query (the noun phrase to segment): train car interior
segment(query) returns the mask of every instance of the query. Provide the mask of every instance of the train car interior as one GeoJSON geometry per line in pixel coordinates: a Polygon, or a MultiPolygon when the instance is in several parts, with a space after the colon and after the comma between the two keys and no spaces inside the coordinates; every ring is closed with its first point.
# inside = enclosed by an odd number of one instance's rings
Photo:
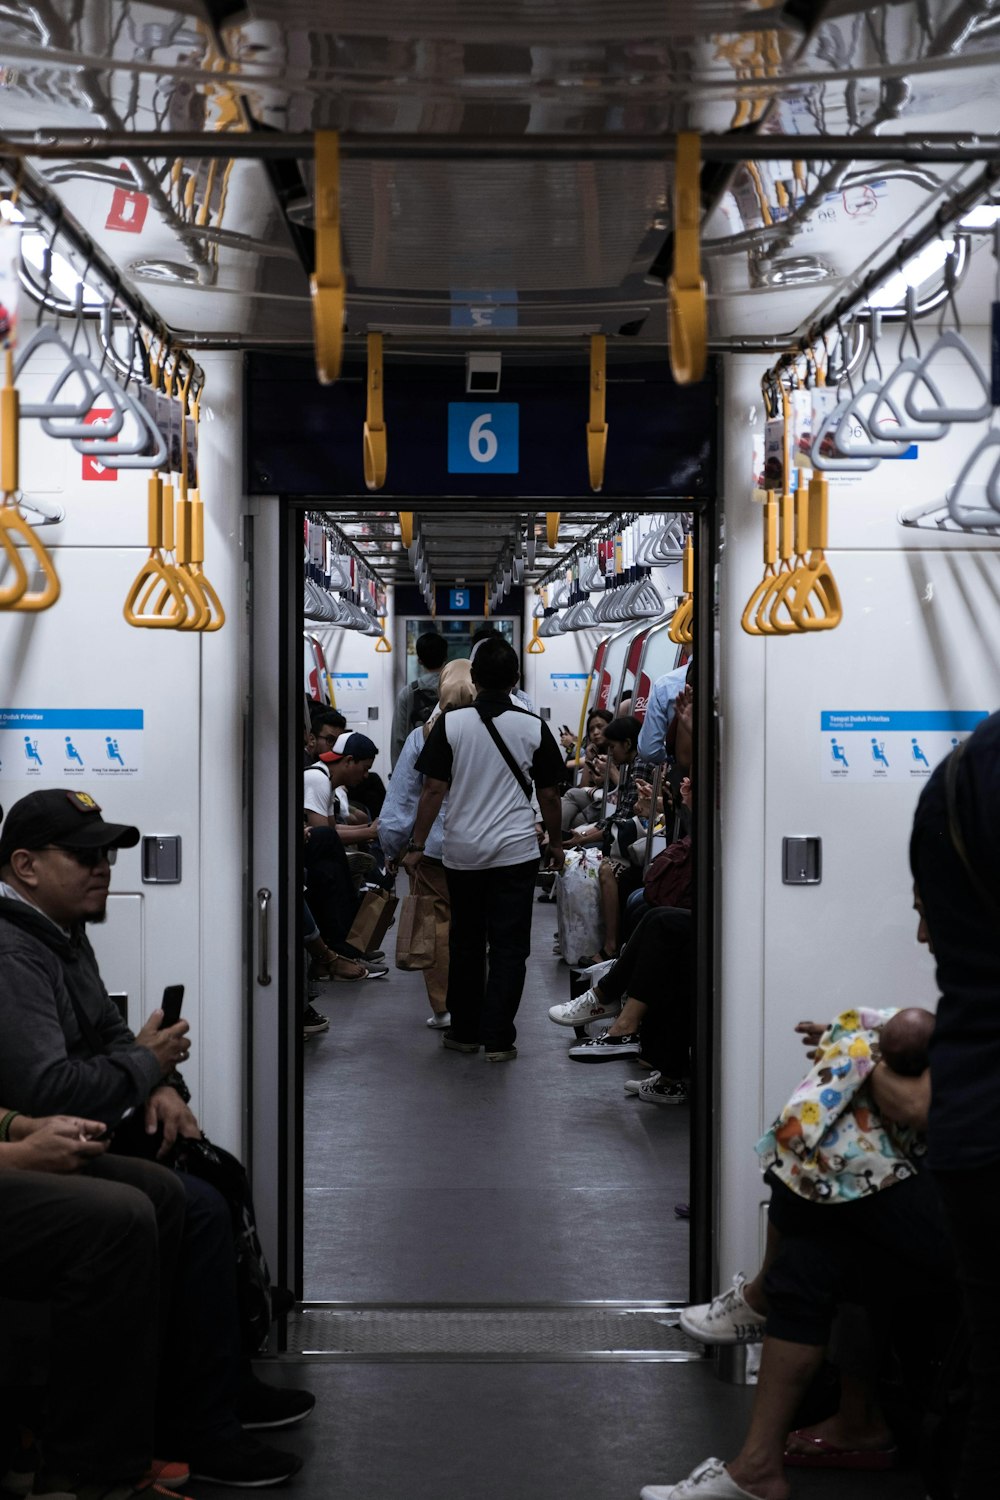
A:
{"type": "MultiPolygon", "coordinates": [[[[933,770],[1000,702],[1000,109],[1000,12],[993,0],[711,0],[711,4],[537,0],[171,0],[5,0],[0,6],[0,663],[0,804],[48,786],[88,794],[143,837],[115,863],[105,922],[89,930],[105,986],[138,1032],[167,984],[183,983],[192,1050],[184,1069],[204,1131],[246,1163],[271,1279],[296,1299],[274,1323],[264,1363],[320,1397],[300,1495],[604,1500],[737,1444],[755,1393],[759,1344],[710,1349],[677,1321],[762,1260],[768,1202],[753,1148],[804,1072],[799,1024],[857,1007],[936,1006],[934,962],[916,942],[907,846],[916,801],[933,770]],[[378,750],[370,779],[391,786],[396,701],[420,683],[419,638],[443,635],[449,662],[466,660],[486,627],[516,651],[522,690],[581,782],[594,711],[661,725],[654,753],[635,757],[651,788],[595,927],[592,951],[569,952],[559,873],[539,875],[515,1067],[445,1053],[418,972],[394,967],[395,929],[379,938],[386,978],[320,984],[304,943],[302,753],[311,713],[334,709],[378,750]],[[579,1067],[609,1019],[553,1026],[548,1010],[590,991],[580,971],[619,954],[651,874],[685,837],[689,958],[661,957],[664,1004],[684,1005],[691,1040],[672,1101],[648,1095],[648,1055],[579,1067]],[[688,683],[691,757],[683,767],[664,734],[688,683]]],[[[605,746],[591,791],[563,817],[569,843],[630,784],[605,746]]],[[[907,1454],[894,1472],[850,1475],[856,1500],[931,1494],[907,1454]]],[[[376,833],[348,859],[361,894],[408,887],[380,856],[376,833]]],[[[794,1496],[841,1496],[844,1474],[801,1472],[794,1496]]]]}

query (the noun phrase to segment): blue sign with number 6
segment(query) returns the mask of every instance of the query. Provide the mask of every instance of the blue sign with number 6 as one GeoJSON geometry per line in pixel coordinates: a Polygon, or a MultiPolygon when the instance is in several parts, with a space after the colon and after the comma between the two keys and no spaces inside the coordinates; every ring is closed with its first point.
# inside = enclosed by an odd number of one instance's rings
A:
{"type": "Polygon", "coordinates": [[[490,403],[452,402],[448,405],[448,473],[463,473],[515,474],[519,472],[519,407],[517,403],[490,403]]]}

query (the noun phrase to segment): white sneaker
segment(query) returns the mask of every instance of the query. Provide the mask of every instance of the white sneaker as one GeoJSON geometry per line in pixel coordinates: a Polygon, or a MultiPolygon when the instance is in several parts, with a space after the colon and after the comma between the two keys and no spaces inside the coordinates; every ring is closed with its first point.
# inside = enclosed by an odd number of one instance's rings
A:
{"type": "Polygon", "coordinates": [[[640,1078],[627,1080],[624,1085],[624,1093],[634,1096],[638,1095],[643,1085],[659,1082],[661,1075],[659,1071],[652,1071],[640,1078]]]}
{"type": "Polygon", "coordinates": [[[445,1029],[451,1026],[451,1020],[450,1013],[447,1011],[441,1014],[432,1013],[426,1020],[426,1026],[433,1029],[445,1029]]]}
{"type": "Polygon", "coordinates": [[[753,1310],[746,1301],[743,1291],[747,1278],[742,1272],[734,1277],[732,1286],[707,1304],[688,1307],[681,1312],[679,1320],[681,1329],[691,1337],[707,1345],[732,1345],[758,1343],[763,1340],[767,1316],[753,1310]]]}
{"type": "Polygon", "coordinates": [[[619,1003],[604,1001],[592,987],[571,1001],[549,1007],[549,1018],[557,1024],[576,1027],[604,1017],[617,1017],[621,1008],[619,1003]]]}
{"type": "Polygon", "coordinates": [[[731,1477],[722,1460],[710,1458],[698,1466],[686,1479],[675,1485],[647,1485],[640,1491],[641,1500],[761,1500],[737,1484],[731,1477]]]}

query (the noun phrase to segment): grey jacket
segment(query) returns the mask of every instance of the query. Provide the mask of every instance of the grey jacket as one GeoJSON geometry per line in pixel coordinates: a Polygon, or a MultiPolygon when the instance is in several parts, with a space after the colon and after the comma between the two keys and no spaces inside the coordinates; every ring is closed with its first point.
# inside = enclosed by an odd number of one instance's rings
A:
{"type": "Polygon", "coordinates": [[[114,1125],[129,1106],[140,1106],[163,1079],[158,1061],[150,1049],[137,1044],[102,983],[93,950],[82,928],[69,939],[43,915],[24,902],[0,897],[0,1106],[39,1116],[66,1112],[114,1125]],[[98,1055],[84,1035],[73,1007],[74,998],[105,1051],[98,1055]]]}

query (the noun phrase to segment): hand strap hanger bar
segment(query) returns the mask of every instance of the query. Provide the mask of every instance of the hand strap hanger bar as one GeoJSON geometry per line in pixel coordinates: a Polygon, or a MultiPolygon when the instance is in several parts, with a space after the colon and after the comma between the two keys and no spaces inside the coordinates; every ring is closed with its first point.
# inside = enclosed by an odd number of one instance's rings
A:
{"type": "Polygon", "coordinates": [[[678,384],[695,383],[703,378],[707,361],[707,308],[706,285],[700,271],[700,230],[701,212],[700,189],[701,149],[699,135],[689,132],[678,134],[674,182],[674,269],[668,283],[671,370],[678,384]]]}
{"type": "Polygon", "coordinates": [[[587,430],[587,444],[590,489],[597,493],[603,488],[608,431],[606,420],[606,337],[602,335],[592,335],[590,343],[590,386],[589,419],[587,430]]]}
{"type": "Polygon", "coordinates": [[[369,333],[367,341],[368,362],[367,373],[367,406],[363,437],[364,451],[363,455],[365,483],[369,490],[380,490],[385,484],[387,469],[387,436],[384,421],[383,384],[383,337],[381,333],[369,333]]]}

